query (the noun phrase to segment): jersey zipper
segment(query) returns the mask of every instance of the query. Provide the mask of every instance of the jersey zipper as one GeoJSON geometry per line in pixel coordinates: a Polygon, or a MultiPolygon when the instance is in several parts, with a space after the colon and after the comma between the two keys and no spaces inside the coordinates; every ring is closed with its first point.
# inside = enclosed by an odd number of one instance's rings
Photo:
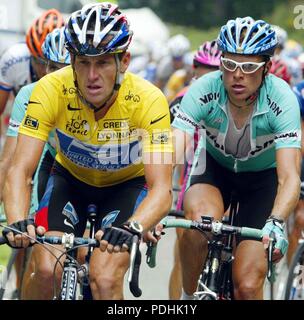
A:
{"type": "Polygon", "coordinates": [[[234,159],[234,172],[237,173],[237,159],[234,159]]]}

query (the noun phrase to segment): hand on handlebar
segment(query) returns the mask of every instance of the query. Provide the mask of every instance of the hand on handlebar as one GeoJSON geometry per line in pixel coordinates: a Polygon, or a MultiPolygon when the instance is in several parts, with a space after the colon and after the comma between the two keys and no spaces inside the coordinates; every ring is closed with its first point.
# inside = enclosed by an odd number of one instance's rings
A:
{"type": "Polygon", "coordinates": [[[133,237],[136,235],[139,236],[139,240],[141,237],[141,235],[132,231],[127,227],[127,226],[123,225],[118,227],[114,227],[110,226],[98,231],[96,234],[95,238],[100,241],[100,250],[103,252],[107,250],[110,253],[125,252],[131,249],[133,237]]]}
{"type": "Polygon", "coordinates": [[[276,221],[271,219],[267,220],[265,225],[262,230],[263,237],[262,241],[264,245],[264,250],[268,249],[270,241],[270,235],[272,232],[275,242],[274,249],[272,258],[273,262],[278,262],[284,255],[287,251],[288,247],[288,241],[284,232],[284,229],[282,225],[276,221]]]}
{"type": "Polygon", "coordinates": [[[159,223],[155,226],[154,230],[150,231],[147,232],[143,234],[143,240],[145,243],[149,243],[150,242],[154,244],[158,244],[156,243],[161,239],[161,235],[162,235],[166,234],[163,231],[163,225],[159,223]]]}
{"type": "Polygon", "coordinates": [[[36,234],[43,235],[46,231],[44,227],[40,226],[37,229],[33,219],[24,219],[26,220],[21,220],[11,224],[4,228],[2,232],[3,236],[7,239],[8,243],[7,243],[10,247],[15,248],[25,248],[34,244],[35,242],[34,240],[29,238],[28,236],[33,237],[31,238],[36,238],[36,234]]]}

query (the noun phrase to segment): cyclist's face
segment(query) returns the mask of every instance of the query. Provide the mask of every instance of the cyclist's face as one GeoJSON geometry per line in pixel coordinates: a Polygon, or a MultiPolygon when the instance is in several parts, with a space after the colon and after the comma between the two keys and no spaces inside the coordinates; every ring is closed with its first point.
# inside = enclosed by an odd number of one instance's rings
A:
{"type": "Polygon", "coordinates": [[[66,66],[68,66],[68,64],[58,63],[54,62],[49,60],[47,63],[46,72],[48,74],[56,71],[66,66]]]}
{"type": "Polygon", "coordinates": [[[39,57],[39,58],[33,56],[31,62],[32,60],[32,65],[35,73],[38,79],[40,79],[44,76],[46,75],[46,69],[47,61],[39,57]]]}
{"type": "MultiPolygon", "coordinates": [[[[99,106],[110,95],[112,91],[114,86],[117,68],[115,61],[115,58],[113,54],[107,54],[93,57],[81,56],[75,56],[74,67],[76,74],[78,85],[80,90],[84,96],[86,100],[87,100],[94,105],[99,106]]],[[[125,72],[127,67],[128,63],[126,65],[126,58],[124,57],[121,62],[120,69],[121,72],[125,72]]]]}
{"type": "Polygon", "coordinates": [[[201,65],[203,66],[199,66],[195,68],[194,69],[194,78],[197,79],[206,74],[210,72],[212,72],[218,70],[218,67],[208,67],[201,65]]]}
{"type": "MultiPolygon", "coordinates": [[[[241,68],[237,67],[235,71],[229,71],[225,69],[222,61],[221,69],[223,73],[223,77],[224,85],[229,94],[232,99],[239,101],[243,101],[255,92],[256,92],[261,84],[263,78],[264,68],[266,71],[269,67],[269,63],[260,67],[254,72],[249,74],[242,72],[241,68]]],[[[263,62],[263,57],[254,55],[244,55],[225,53],[224,58],[230,59],[234,61],[239,63],[248,62],[259,63],[263,62]]]]}

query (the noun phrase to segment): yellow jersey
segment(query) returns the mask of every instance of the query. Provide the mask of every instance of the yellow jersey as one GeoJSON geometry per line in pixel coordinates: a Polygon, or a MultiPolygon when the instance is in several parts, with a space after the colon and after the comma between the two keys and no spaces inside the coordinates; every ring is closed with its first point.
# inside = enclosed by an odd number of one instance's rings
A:
{"type": "Polygon", "coordinates": [[[55,128],[56,148],[56,160],[74,176],[78,179],[90,185],[100,187],[114,185],[145,174],[142,159],[142,153],[164,152],[173,152],[171,135],[169,107],[165,97],[159,89],[147,81],[133,74],[127,72],[121,85],[116,100],[103,118],[96,121],[94,115],[94,111],[80,101],[74,83],[72,67],[69,66],[45,76],[36,84],[29,101],[27,111],[20,128],[19,133],[47,141],[50,131],[55,128]]]}

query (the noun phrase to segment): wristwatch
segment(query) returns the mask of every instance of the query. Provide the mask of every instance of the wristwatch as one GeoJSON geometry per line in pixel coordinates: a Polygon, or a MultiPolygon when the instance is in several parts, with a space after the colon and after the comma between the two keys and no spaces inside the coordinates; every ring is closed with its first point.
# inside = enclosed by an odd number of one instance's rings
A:
{"type": "Polygon", "coordinates": [[[129,221],[125,224],[130,230],[131,231],[135,233],[142,234],[143,232],[143,227],[138,221],[132,220],[134,221],[129,221]]]}

